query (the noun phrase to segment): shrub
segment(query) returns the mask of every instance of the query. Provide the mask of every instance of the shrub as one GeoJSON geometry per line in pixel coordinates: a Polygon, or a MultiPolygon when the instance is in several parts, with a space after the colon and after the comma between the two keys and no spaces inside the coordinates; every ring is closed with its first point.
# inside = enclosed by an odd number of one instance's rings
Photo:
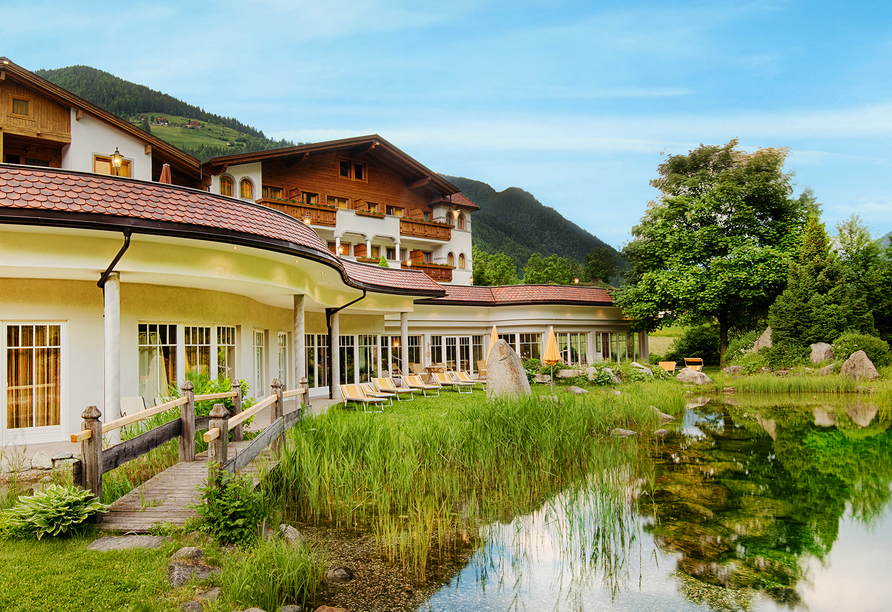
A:
{"type": "Polygon", "coordinates": [[[705,365],[718,365],[720,361],[719,348],[720,343],[718,326],[712,323],[689,327],[680,338],[676,339],[671,350],[667,355],[667,360],[683,363],[685,357],[699,357],[703,359],[705,365]]]}
{"type": "Polygon", "coordinates": [[[39,541],[44,535],[58,536],[77,531],[90,517],[98,512],[106,512],[108,507],[86,490],[81,490],[71,486],[50,485],[46,490],[27,497],[21,497],[15,506],[6,511],[6,530],[10,533],[34,534],[39,541]]]}
{"type": "Polygon", "coordinates": [[[522,362],[522,364],[529,382],[532,382],[535,376],[535,375],[539,373],[542,367],[542,362],[538,359],[527,359],[522,362]]]}
{"type": "Polygon", "coordinates": [[[859,350],[863,350],[874,365],[878,367],[889,365],[892,361],[889,345],[885,340],[870,335],[853,332],[847,332],[836,339],[832,345],[835,359],[844,361],[859,350]]]}
{"type": "Polygon", "coordinates": [[[605,371],[605,367],[600,367],[602,368],[598,368],[597,374],[593,377],[592,384],[600,386],[606,386],[612,384],[613,380],[609,373],[605,371]]]}
{"type": "Polygon", "coordinates": [[[761,350],[759,354],[764,353],[769,366],[773,368],[782,368],[787,369],[799,364],[807,362],[809,358],[810,352],[809,348],[792,343],[782,342],[761,350]]]}
{"type": "Polygon", "coordinates": [[[266,517],[262,494],[254,488],[253,480],[250,476],[238,477],[224,471],[216,473],[207,486],[203,488],[199,503],[194,506],[201,518],[198,528],[223,544],[243,544],[255,537],[258,524],[266,517]]]}
{"type": "Polygon", "coordinates": [[[749,355],[751,350],[762,333],[757,330],[753,330],[735,338],[729,342],[725,355],[725,363],[730,364],[743,365],[741,362],[749,355]]]}

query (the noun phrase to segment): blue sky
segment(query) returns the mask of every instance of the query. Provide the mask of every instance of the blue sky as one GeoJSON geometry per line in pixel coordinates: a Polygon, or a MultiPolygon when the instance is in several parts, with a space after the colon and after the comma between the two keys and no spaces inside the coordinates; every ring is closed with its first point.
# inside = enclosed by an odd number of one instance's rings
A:
{"type": "Polygon", "coordinates": [[[892,11],[889,4],[770,0],[750,2],[619,2],[531,1],[273,0],[202,3],[187,0],[92,4],[64,1],[5,0],[0,30],[0,53],[29,70],[85,64],[167,93],[218,115],[235,117],[273,137],[306,142],[377,133],[437,172],[482,180],[495,188],[520,187],[618,249],[658,192],[648,185],[665,154],[683,154],[702,143],[723,144],[737,137],[744,151],[773,146],[789,148],[786,170],[795,172],[794,191],[812,186],[823,208],[827,228],[857,212],[877,237],[892,229],[892,195],[888,178],[892,153],[892,11]]]}

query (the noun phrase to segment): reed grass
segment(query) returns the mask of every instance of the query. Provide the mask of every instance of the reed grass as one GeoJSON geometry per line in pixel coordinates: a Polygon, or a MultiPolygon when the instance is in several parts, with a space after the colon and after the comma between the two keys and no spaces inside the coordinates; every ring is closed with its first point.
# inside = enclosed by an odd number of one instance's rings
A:
{"type": "Polygon", "coordinates": [[[768,394],[783,393],[854,393],[860,384],[851,379],[841,375],[816,376],[804,375],[780,377],[772,374],[759,374],[751,376],[736,378],[729,382],[737,392],[746,393],[764,393],[768,394]]]}
{"type": "Polygon", "coordinates": [[[333,408],[323,415],[302,421],[293,430],[280,462],[279,483],[283,503],[290,504],[301,520],[371,530],[382,553],[422,580],[430,564],[478,537],[478,525],[494,520],[506,520],[538,509],[545,500],[591,474],[601,474],[635,462],[637,443],[608,435],[614,427],[654,430],[660,426],[649,407],[656,397],[662,411],[680,414],[683,410],[681,388],[657,384],[636,386],[618,396],[608,392],[581,397],[569,396],[488,402],[482,392],[460,397],[446,395],[393,406],[383,414],[373,415],[333,408]]]}

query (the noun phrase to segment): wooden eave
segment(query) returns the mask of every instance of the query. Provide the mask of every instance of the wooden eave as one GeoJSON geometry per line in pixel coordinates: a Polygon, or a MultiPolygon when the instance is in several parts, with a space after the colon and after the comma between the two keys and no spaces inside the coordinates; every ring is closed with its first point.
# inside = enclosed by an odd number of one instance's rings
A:
{"type": "Polygon", "coordinates": [[[309,144],[270,150],[216,157],[204,163],[203,168],[205,174],[219,175],[230,166],[276,160],[284,161],[289,167],[312,155],[333,154],[343,154],[358,158],[361,157],[372,158],[379,164],[401,177],[409,184],[424,182],[416,188],[429,189],[433,198],[437,195],[446,196],[461,190],[438,174],[432,171],[378,135],[367,135],[358,137],[309,144]]]}
{"type": "Polygon", "coordinates": [[[165,163],[169,163],[174,171],[194,181],[201,180],[201,165],[198,159],[182,151],[157,137],[150,134],[109,112],[15,64],[5,57],[0,56],[0,67],[6,74],[7,78],[13,78],[37,90],[61,104],[69,106],[80,112],[86,112],[143,142],[152,147],[153,158],[165,163]]]}

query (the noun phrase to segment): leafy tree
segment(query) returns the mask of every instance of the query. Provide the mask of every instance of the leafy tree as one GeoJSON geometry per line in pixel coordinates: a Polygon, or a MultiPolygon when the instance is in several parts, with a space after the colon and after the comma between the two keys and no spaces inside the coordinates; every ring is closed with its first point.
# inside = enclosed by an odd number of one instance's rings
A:
{"type": "Polygon", "coordinates": [[[538,253],[534,253],[529,259],[524,269],[523,284],[573,284],[581,275],[581,266],[575,259],[554,255],[544,258],[538,253]]]}
{"type": "Polygon", "coordinates": [[[151,133],[151,129],[148,117],[143,116],[140,123],[140,128],[144,131],[148,133],[151,133]]]}
{"type": "Polygon", "coordinates": [[[512,260],[509,256],[502,253],[491,254],[472,246],[473,271],[474,284],[484,286],[509,285],[517,284],[516,269],[512,260]]]}
{"type": "Polygon", "coordinates": [[[751,154],[736,150],[736,139],[723,146],[703,145],[685,155],[672,155],[658,167],[659,177],[650,182],[663,193],[658,201],[650,203],[639,225],[633,227],[633,240],[623,249],[630,265],[626,284],[616,300],[639,329],[652,330],[671,323],[683,316],[694,322],[715,319],[719,324],[720,352],[724,356],[730,329],[746,329],[766,311],[785,286],[789,262],[796,252],[807,211],[816,207],[810,194],[791,200],[790,176],[783,172],[785,149],[761,149],[751,154]]]}
{"type": "Polygon", "coordinates": [[[594,247],[585,257],[582,274],[582,279],[587,282],[609,282],[610,278],[616,275],[618,269],[616,251],[608,247],[594,247]]]}

